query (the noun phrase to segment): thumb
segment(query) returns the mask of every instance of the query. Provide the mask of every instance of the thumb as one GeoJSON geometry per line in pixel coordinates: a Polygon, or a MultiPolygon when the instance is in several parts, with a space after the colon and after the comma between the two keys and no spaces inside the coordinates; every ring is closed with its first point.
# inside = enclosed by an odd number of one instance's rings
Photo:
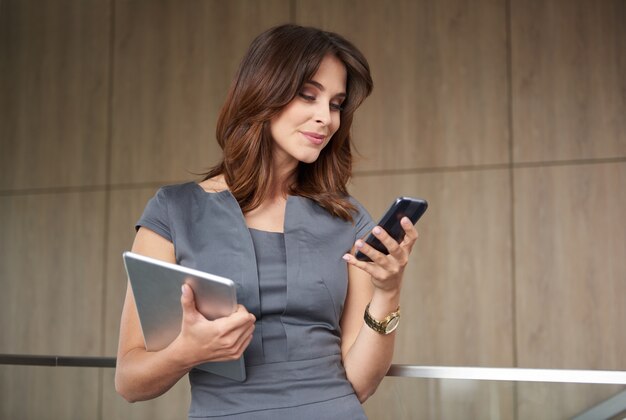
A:
{"type": "Polygon", "coordinates": [[[184,284],[181,288],[182,292],[181,297],[181,304],[183,312],[183,318],[195,315],[197,311],[196,309],[194,296],[192,288],[188,284],[184,284]]]}

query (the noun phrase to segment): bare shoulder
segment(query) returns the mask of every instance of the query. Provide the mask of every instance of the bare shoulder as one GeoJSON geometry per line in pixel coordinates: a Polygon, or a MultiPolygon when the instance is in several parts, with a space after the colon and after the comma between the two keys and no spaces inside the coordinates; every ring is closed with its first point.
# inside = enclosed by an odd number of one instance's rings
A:
{"type": "Polygon", "coordinates": [[[167,262],[176,263],[176,259],[174,246],[172,242],[155,232],[145,227],[140,227],[135,237],[132,248],[132,251],[138,254],[154,258],[167,262]]]}
{"type": "Polygon", "coordinates": [[[199,183],[198,185],[203,188],[206,192],[210,193],[214,193],[224,191],[230,189],[225,181],[223,174],[218,176],[208,179],[199,183]]]}

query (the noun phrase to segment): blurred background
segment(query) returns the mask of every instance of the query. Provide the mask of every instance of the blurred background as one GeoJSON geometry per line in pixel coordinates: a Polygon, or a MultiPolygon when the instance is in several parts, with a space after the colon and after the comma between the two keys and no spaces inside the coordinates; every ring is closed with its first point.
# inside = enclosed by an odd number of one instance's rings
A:
{"type": "MultiPolygon", "coordinates": [[[[375,84],[374,92],[357,114],[353,132],[358,155],[351,190],[377,220],[396,195],[426,197],[431,207],[418,224],[420,236],[404,281],[402,316],[394,364],[626,370],[626,114],[626,2],[622,0],[358,0],[182,0],[0,0],[0,353],[115,356],[126,279],[120,254],[131,247],[135,222],[158,186],[198,179],[195,175],[218,161],[220,151],[214,139],[215,121],[236,68],[253,37],[273,25],[292,22],[338,32],[354,42],[369,59],[375,84]]],[[[365,407],[371,418],[495,418],[562,418],[617,393],[621,387],[557,386],[487,383],[481,387],[387,378],[365,407]],[[444,391],[463,395],[455,409],[440,398],[444,391]]],[[[0,418],[186,418],[189,388],[185,378],[162,398],[130,405],[114,392],[114,369],[0,366],[0,418]]]]}

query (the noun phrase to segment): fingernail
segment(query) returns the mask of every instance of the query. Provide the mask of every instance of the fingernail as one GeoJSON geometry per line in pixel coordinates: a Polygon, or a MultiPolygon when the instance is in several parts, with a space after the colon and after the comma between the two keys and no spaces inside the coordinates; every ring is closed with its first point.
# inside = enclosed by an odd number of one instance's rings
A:
{"type": "Polygon", "coordinates": [[[373,230],[374,233],[376,234],[380,234],[382,231],[380,227],[376,226],[373,230]]]}
{"type": "Polygon", "coordinates": [[[346,261],[350,261],[350,256],[348,254],[344,254],[346,255],[343,255],[342,259],[346,261]]]}
{"type": "Polygon", "coordinates": [[[185,284],[184,283],[181,287],[182,294],[185,296],[187,295],[187,289],[185,284]]]}
{"type": "Polygon", "coordinates": [[[363,247],[364,246],[364,242],[361,240],[357,240],[355,244],[356,248],[360,248],[359,249],[363,247]]]}

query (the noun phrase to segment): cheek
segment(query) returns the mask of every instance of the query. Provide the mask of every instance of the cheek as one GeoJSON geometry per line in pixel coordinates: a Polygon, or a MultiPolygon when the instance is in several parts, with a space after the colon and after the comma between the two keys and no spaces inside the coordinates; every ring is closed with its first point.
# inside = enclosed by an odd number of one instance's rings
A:
{"type": "Polygon", "coordinates": [[[276,139],[278,134],[280,133],[280,128],[279,121],[275,120],[272,120],[270,124],[270,133],[273,139],[276,139]]]}
{"type": "Polygon", "coordinates": [[[331,124],[331,129],[333,135],[339,128],[340,126],[340,115],[338,112],[337,115],[333,116],[331,124]]]}

